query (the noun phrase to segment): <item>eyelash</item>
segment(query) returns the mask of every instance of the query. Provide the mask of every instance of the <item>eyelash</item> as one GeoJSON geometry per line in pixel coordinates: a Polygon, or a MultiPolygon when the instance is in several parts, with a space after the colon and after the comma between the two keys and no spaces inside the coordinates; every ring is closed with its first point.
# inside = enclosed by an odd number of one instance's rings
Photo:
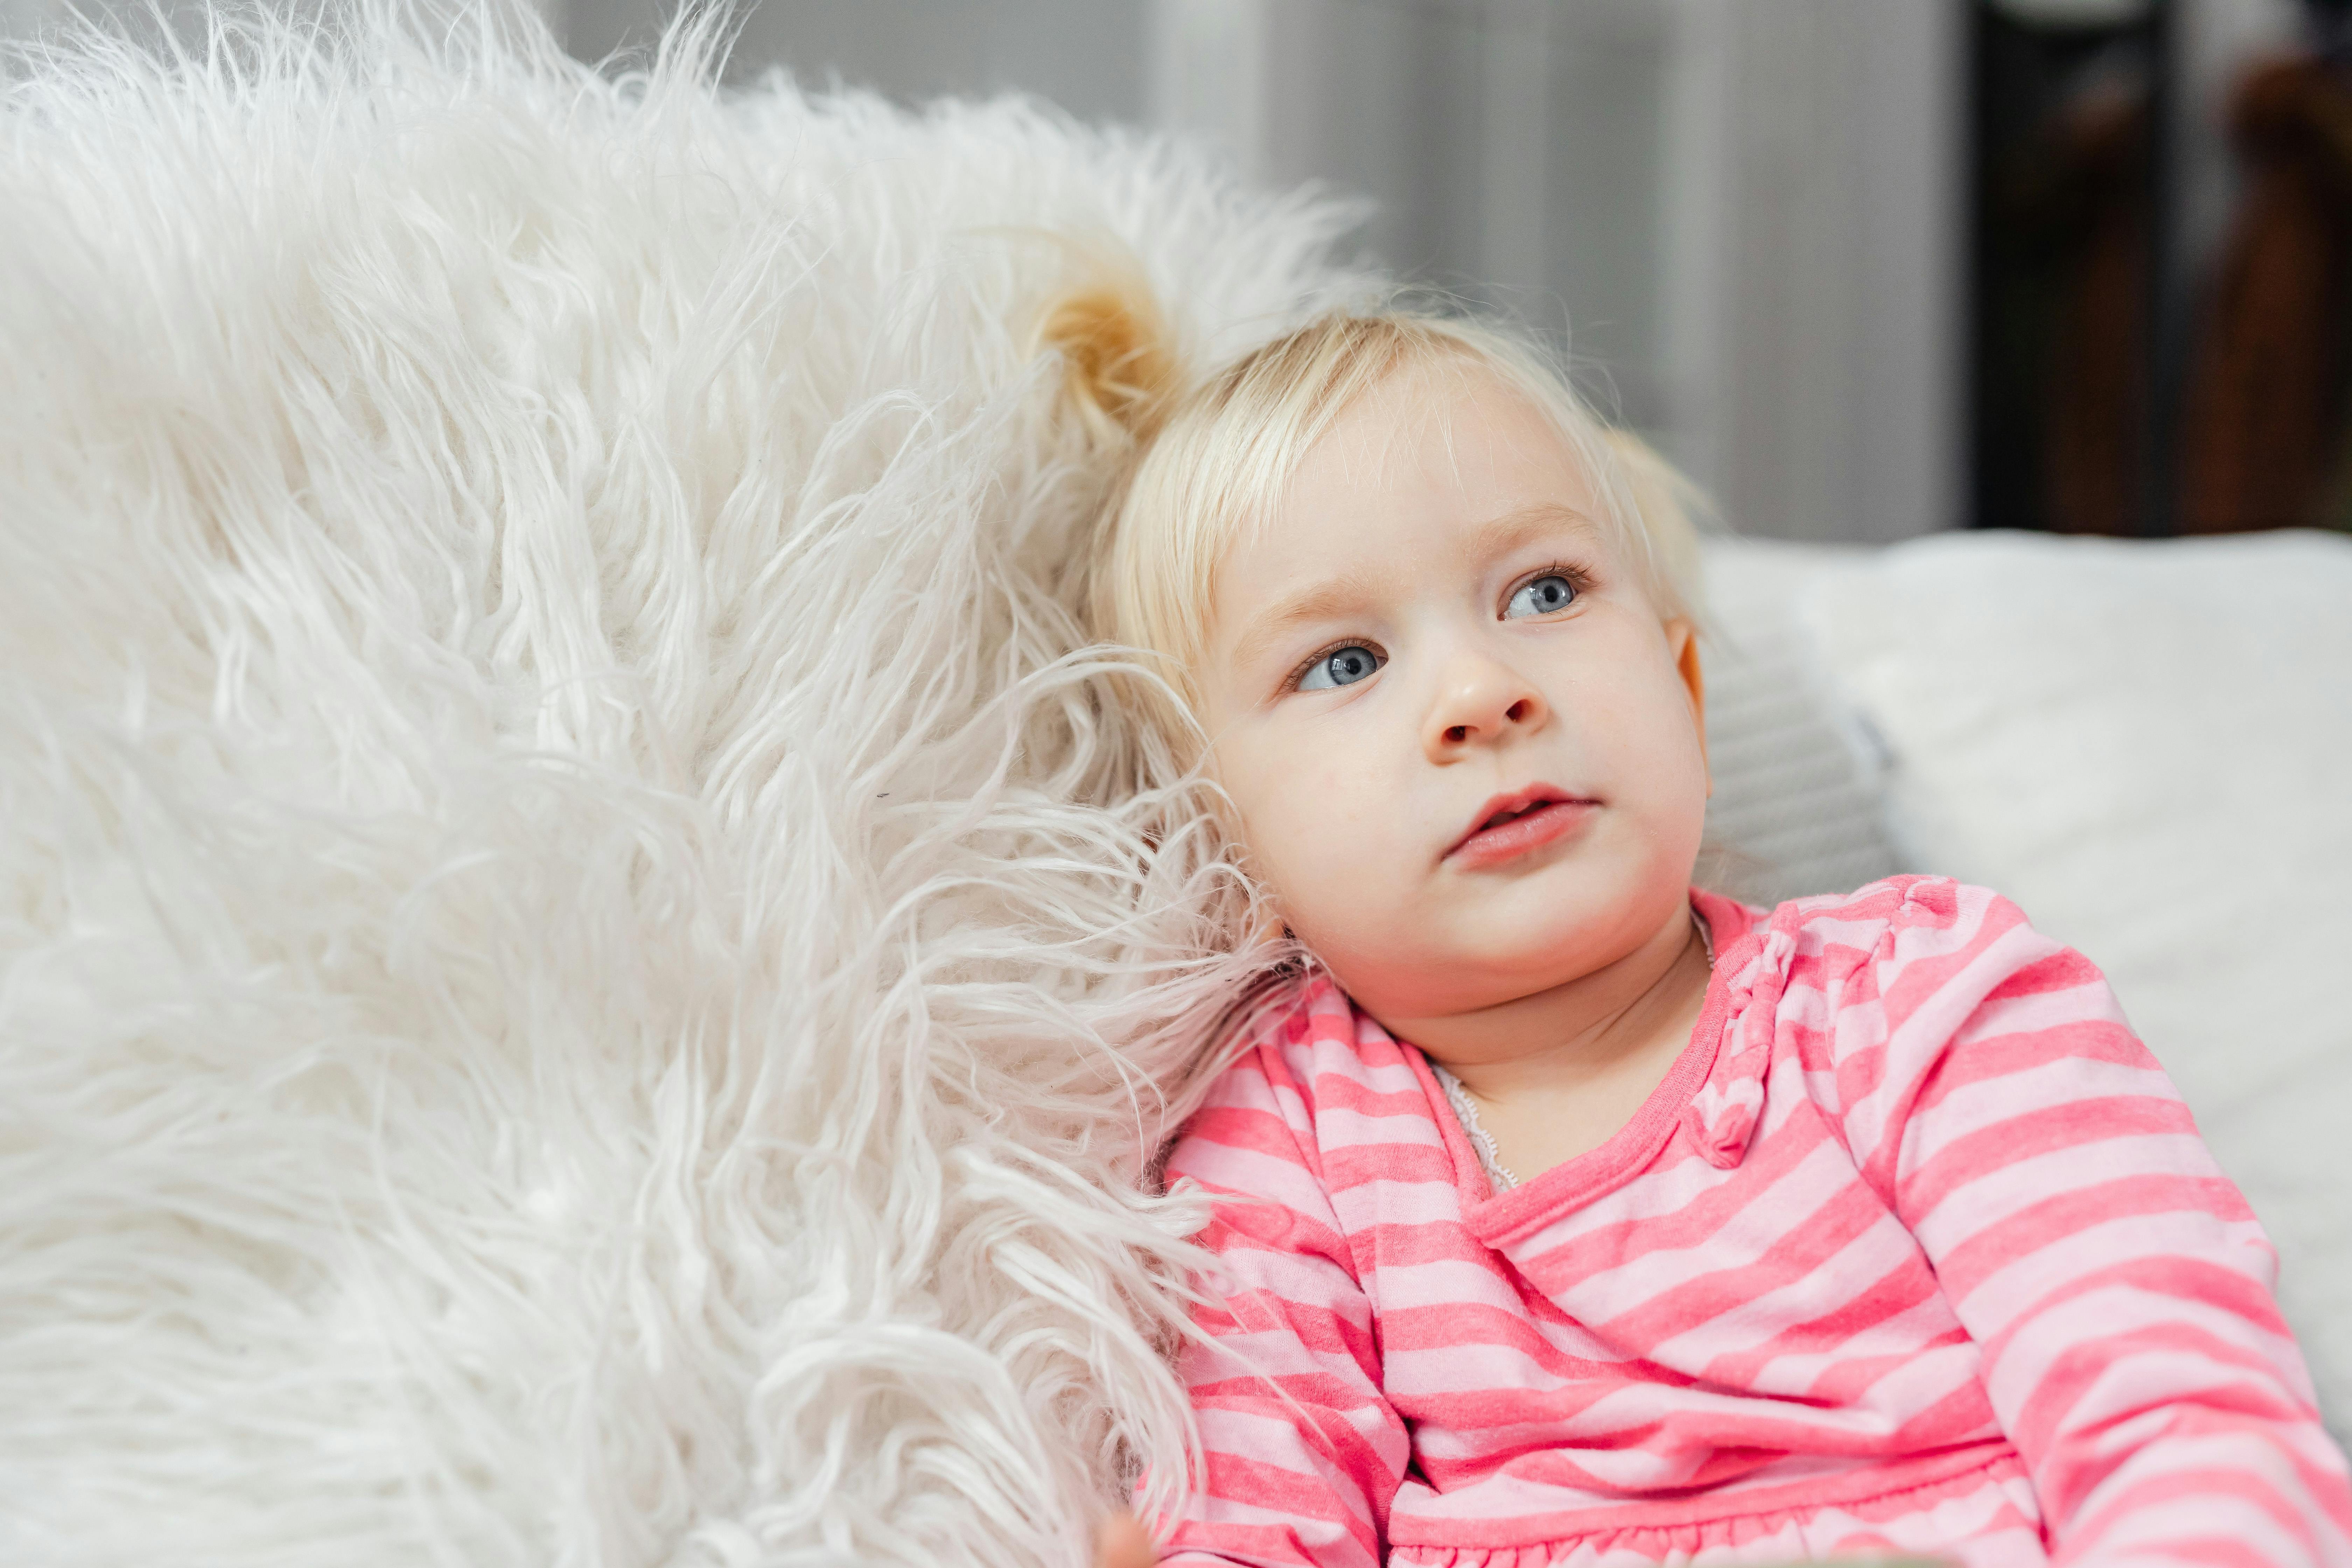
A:
{"type": "Polygon", "coordinates": [[[1522,574],[1512,582],[1503,594],[1501,604],[1506,610],[1510,601],[1522,588],[1547,576],[1561,576],[1570,583],[1576,597],[1580,598],[1594,586],[1594,579],[1587,570],[1571,563],[1556,561],[1522,574]]]}
{"type": "MultiPolygon", "coordinates": [[[[1555,561],[1515,578],[1501,597],[1505,607],[1521,588],[1546,576],[1557,575],[1567,579],[1579,598],[1593,587],[1594,578],[1583,568],[1569,562],[1555,561]]],[[[1385,665],[1388,656],[1371,639],[1357,637],[1335,638],[1301,661],[1286,677],[1281,689],[1286,692],[1296,691],[1307,672],[1344,647],[1370,647],[1385,665]]]]}
{"type": "Polygon", "coordinates": [[[1286,692],[1295,692],[1308,672],[1343,648],[1360,647],[1372,649],[1384,664],[1388,661],[1386,653],[1373,640],[1360,637],[1346,637],[1333,640],[1300,662],[1285,679],[1282,689],[1286,692]]]}

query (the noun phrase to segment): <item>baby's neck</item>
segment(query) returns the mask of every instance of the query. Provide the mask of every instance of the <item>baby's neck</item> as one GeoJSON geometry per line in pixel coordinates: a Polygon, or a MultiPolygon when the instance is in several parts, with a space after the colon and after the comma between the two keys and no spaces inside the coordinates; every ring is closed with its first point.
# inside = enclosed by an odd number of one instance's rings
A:
{"type": "Polygon", "coordinates": [[[1686,1045],[1704,1004],[1710,967],[1702,940],[1685,909],[1623,958],[1562,984],[1469,1013],[1425,1019],[1381,1020],[1392,1035],[1412,1042],[1458,1079],[1475,1102],[1505,1163],[1522,1181],[1606,1142],[1642,1106],[1686,1045]]]}

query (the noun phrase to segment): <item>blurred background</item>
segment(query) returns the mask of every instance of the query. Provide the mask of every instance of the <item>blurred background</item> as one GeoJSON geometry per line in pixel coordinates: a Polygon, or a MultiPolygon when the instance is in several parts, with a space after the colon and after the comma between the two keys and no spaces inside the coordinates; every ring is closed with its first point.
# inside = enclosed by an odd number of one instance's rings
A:
{"type": "MultiPolygon", "coordinates": [[[[1889,540],[1964,525],[2148,535],[2352,523],[2352,0],[742,0],[734,78],[782,68],[811,86],[838,79],[905,100],[1027,90],[1084,119],[1147,123],[1205,140],[1263,181],[1321,180],[1376,203],[1361,248],[1410,276],[1497,304],[1569,342],[1589,392],[1698,478],[1741,531],[1822,541],[1889,540]]],[[[569,49],[592,61],[641,50],[674,9],[668,0],[541,0],[569,49]]],[[[70,0],[0,0],[0,29],[23,36],[63,14],[70,0]]]]}

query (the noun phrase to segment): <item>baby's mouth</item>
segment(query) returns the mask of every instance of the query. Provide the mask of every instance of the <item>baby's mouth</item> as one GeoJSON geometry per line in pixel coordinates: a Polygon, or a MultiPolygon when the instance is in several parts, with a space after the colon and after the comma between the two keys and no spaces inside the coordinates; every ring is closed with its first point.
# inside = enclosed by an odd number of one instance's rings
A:
{"type": "Polygon", "coordinates": [[[1598,805],[1598,802],[1548,784],[1538,784],[1491,798],[1481,809],[1467,829],[1441,858],[1490,864],[1507,860],[1560,837],[1598,805]]]}

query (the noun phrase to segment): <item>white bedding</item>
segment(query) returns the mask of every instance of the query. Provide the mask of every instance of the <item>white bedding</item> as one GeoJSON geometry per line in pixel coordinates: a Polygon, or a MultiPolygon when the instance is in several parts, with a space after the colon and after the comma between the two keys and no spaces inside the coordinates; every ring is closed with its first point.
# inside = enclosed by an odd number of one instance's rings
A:
{"type": "Polygon", "coordinates": [[[1826,683],[1885,739],[1889,825],[1905,868],[1944,872],[1996,888],[2018,900],[2038,926],[2082,949],[2108,973],[2132,1022],[2181,1088],[2223,1167],[2243,1189],[2283,1253],[2282,1294],[2339,1436],[2352,1427],[2352,539],[2307,531],[2147,543],[1996,533],[1943,535],[1829,563],[1801,592],[1801,605],[1826,683]]]}

